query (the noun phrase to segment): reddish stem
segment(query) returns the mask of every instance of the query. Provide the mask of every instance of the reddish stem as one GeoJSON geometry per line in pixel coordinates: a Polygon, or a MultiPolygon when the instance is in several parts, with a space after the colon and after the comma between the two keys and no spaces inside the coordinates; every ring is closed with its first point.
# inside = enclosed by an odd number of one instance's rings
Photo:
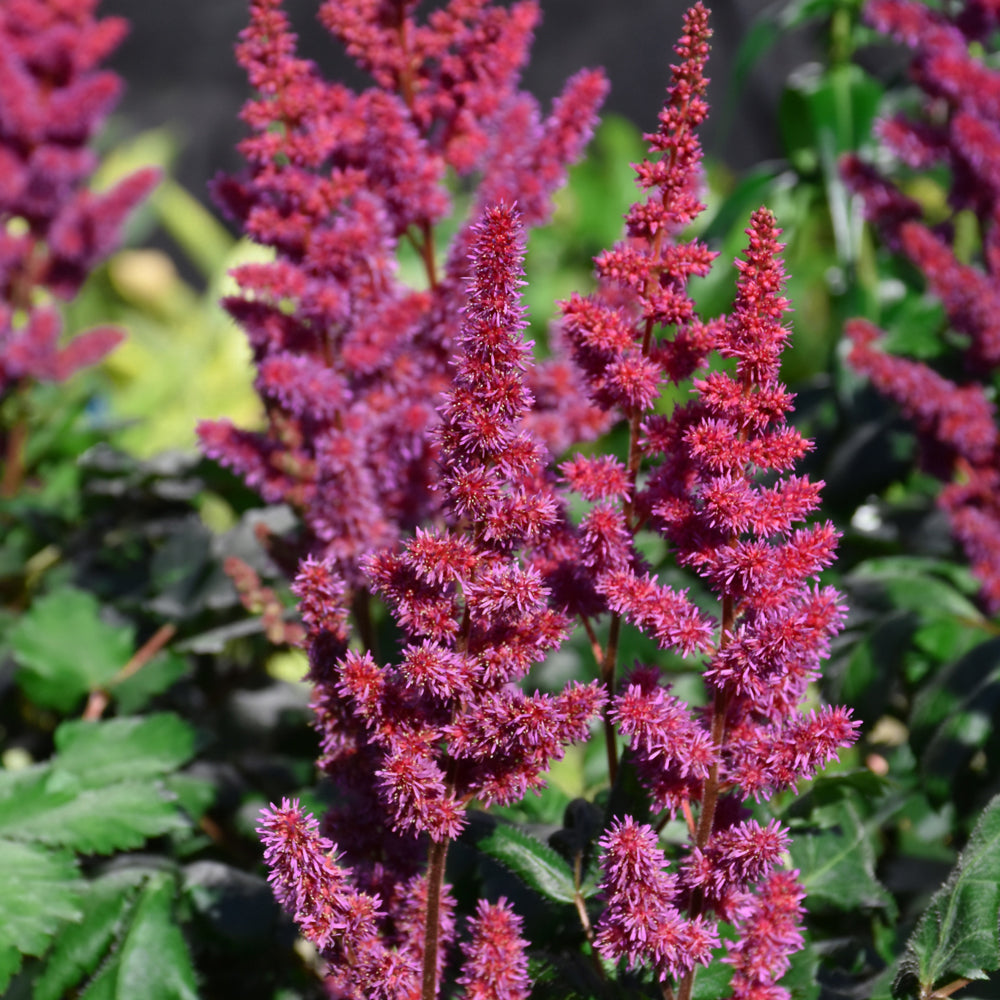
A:
{"type": "Polygon", "coordinates": [[[3,474],[0,480],[0,498],[8,499],[17,495],[21,488],[24,478],[25,469],[24,462],[24,451],[27,439],[27,423],[23,417],[19,417],[14,423],[6,437],[6,441],[3,474]]]}
{"type": "Polygon", "coordinates": [[[440,906],[449,840],[446,838],[439,842],[431,841],[428,857],[428,871],[427,902],[423,962],[421,1000],[435,1000],[437,993],[437,961],[440,932],[440,906]]]}
{"type": "Polygon", "coordinates": [[[176,632],[176,627],[172,624],[165,624],[158,629],[133,655],[122,668],[118,671],[107,685],[91,692],[82,716],[83,720],[94,721],[100,719],[110,699],[109,691],[136,673],[144,666],[172,639],[176,632]]]}
{"type": "Polygon", "coordinates": [[[620,614],[615,613],[612,617],[609,632],[608,643],[601,666],[601,677],[607,692],[607,699],[603,713],[603,720],[610,785],[614,785],[618,769],[618,754],[615,725],[611,717],[611,713],[616,684],[616,666],[622,619],[620,614]]]}

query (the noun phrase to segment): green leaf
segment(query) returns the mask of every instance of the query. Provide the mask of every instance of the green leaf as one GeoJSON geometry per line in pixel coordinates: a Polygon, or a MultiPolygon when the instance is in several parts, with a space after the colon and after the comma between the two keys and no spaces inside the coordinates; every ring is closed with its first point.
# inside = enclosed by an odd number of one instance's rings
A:
{"type": "Polygon", "coordinates": [[[877,578],[887,576],[932,575],[946,579],[956,588],[964,593],[974,595],[978,593],[981,585],[972,574],[968,567],[932,557],[920,556],[897,555],[866,559],[856,571],[862,578],[877,578]]]}
{"type": "Polygon", "coordinates": [[[209,781],[188,774],[180,773],[164,777],[164,785],[175,798],[179,806],[190,817],[194,820],[200,819],[214,801],[217,793],[217,788],[209,781]]]}
{"type": "Polygon", "coordinates": [[[892,688],[891,683],[902,670],[904,657],[915,627],[914,614],[904,611],[897,611],[878,618],[864,630],[856,633],[846,655],[837,661],[828,673],[829,697],[836,703],[844,703],[854,706],[861,718],[877,718],[883,714],[892,688]]]}
{"type": "Polygon", "coordinates": [[[895,608],[916,611],[927,621],[945,617],[955,617],[969,625],[984,624],[983,616],[973,603],[951,584],[941,579],[905,566],[893,565],[888,559],[874,563],[864,563],[850,575],[856,582],[878,582],[895,608]]]}
{"type": "Polygon", "coordinates": [[[692,1000],[721,1000],[732,995],[731,981],[733,973],[732,967],[721,962],[721,958],[726,954],[725,949],[717,949],[713,954],[713,961],[706,967],[698,967],[696,971],[692,993],[692,1000]]]}
{"type": "Polygon", "coordinates": [[[174,771],[186,762],[194,753],[194,730],[175,714],[161,713],[139,718],[121,718],[102,722],[74,721],[63,723],[56,731],[54,742],[59,755],[53,763],[54,773],[48,787],[54,787],[61,776],[81,788],[97,788],[120,781],[140,781],[174,771]]]}
{"type": "Polygon", "coordinates": [[[9,978],[18,967],[2,960],[8,949],[13,948],[20,953],[38,956],[43,955],[52,938],[66,922],[79,919],[81,913],[78,903],[84,884],[77,871],[75,859],[67,852],[49,850],[37,845],[19,843],[0,838],[0,990],[5,989],[9,978]],[[9,970],[6,980],[3,974],[5,968],[9,970]]]}
{"type": "Polygon", "coordinates": [[[119,880],[99,879],[89,883],[83,902],[83,913],[80,921],[67,927],[59,936],[34,987],[34,1000],[57,1000],[68,995],[84,977],[93,973],[120,933],[123,920],[131,902],[130,886],[120,884],[119,880]]]}
{"type": "Polygon", "coordinates": [[[232,254],[235,242],[228,230],[185,189],[169,178],[163,181],[153,196],[153,200],[160,222],[206,279],[211,279],[225,270],[228,258],[232,254]]]}
{"type": "Polygon", "coordinates": [[[96,976],[92,979],[87,988],[81,995],[80,1000],[123,1000],[119,996],[116,986],[120,962],[118,955],[114,955],[100,967],[96,976]]]}
{"type": "Polygon", "coordinates": [[[107,684],[131,656],[134,648],[133,630],[128,626],[110,626],[100,618],[100,604],[91,594],[67,587],[47,595],[34,602],[9,635],[14,656],[20,667],[17,680],[27,696],[39,705],[61,712],[70,712],[84,695],[107,684]]]}
{"type": "Polygon", "coordinates": [[[954,779],[961,774],[972,754],[990,739],[993,732],[993,719],[1000,703],[1000,639],[992,639],[973,648],[955,662],[936,672],[917,694],[909,722],[911,733],[910,743],[917,754],[927,790],[946,797],[951,797],[954,779]]]}
{"type": "Polygon", "coordinates": [[[772,9],[758,14],[742,37],[738,48],[729,68],[729,84],[721,112],[721,130],[723,135],[728,134],[734,115],[746,90],[749,77],[757,64],[766,57],[769,51],[782,36],[782,29],[772,9]]]}
{"type": "Polygon", "coordinates": [[[892,907],[892,898],[874,874],[875,854],[869,831],[852,803],[845,799],[823,809],[831,826],[818,832],[795,836],[790,847],[793,863],[800,871],[800,878],[811,903],[823,901],[839,909],[852,910],[862,907],[892,907]]]}
{"type": "Polygon", "coordinates": [[[5,947],[0,946],[0,990],[4,990],[20,967],[23,961],[23,953],[13,946],[5,947]]]}
{"type": "Polygon", "coordinates": [[[120,965],[118,972],[116,998],[126,1000],[140,997],[144,1000],[198,1000],[197,985],[189,951],[173,915],[174,879],[167,875],[158,875],[150,879],[134,910],[133,919],[119,953],[120,965]]]}
{"type": "Polygon", "coordinates": [[[567,862],[550,847],[513,826],[498,824],[489,835],[475,842],[477,849],[497,861],[545,898],[560,902],[573,903],[576,896],[572,870],[567,862]]]}
{"type": "Polygon", "coordinates": [[[131,714],[142,710],[152,698],[164,692],[189,671],[190,665],[187,658],[171,650],[162,653],[151,660],[135,673],[120,682],[113,685],[111,691],[120,713],[131,714]]]}
{"type": "Polygon", "coordinates": [[[988,804],[946,883],[935,893],[908,942],[893,989],[895,997],[910,995],[916,992],[926,995],[936,988],[960,979],[986,979],[988,973],[1000,968],[1000,937],[997,932],[1000,915],[1000,796],[996,796],[988,804]]]}
{"type": "Polygon", "coordinates": [[[0,836],[70,848],[82,853],[108,853],[140,847],[147,838],[184,828],[187,823],[163,789],[155,782],[127,782],[95,789],[80,789],[69,784],[65,773],[60,774],[48,765],[0,774],[0,836]]]}
{"type": "Polygon", "coordinates": [[[926,296],[908,295],[892,308],[883,325],[886,335],[880,343],[880,348],[891,355],[904,355],[921,360],[927,360],[942,356],[947,350],[947,344],[941,333],[946,326],[944,306],[937,300],[926,296]]]}
{"type": "Polygon", "coordinates": [[[855,770],[822,774],[812,781],[807,791],[790,800],[785,809],[778,812],[784,823],[812,828],[835,826],[840,822],[839,805],[849,802],[856,813],[868,820],[872,813],[876,813],[882,823],[900,806],[897,798],[888,795],[890,785],[886,779],[865,768],[855,770]]]}

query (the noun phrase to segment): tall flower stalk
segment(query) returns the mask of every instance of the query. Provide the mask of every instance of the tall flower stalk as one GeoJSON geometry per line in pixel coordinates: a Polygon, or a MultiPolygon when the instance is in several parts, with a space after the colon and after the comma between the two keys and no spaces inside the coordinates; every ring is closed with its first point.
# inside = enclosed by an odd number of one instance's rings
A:
{"type": "MultiPolygon", "coordinates": [[[[353,592],[361,586],[360,562],[366,553],[393,542],[441,516],[436,436],[438,396],[448,387],[464,295],[473,226],[487,205],[517,202],[524,225],[537,225],[550,217],[552,195],[590,137],[607,86],[601,73],[586,70],[570,80],[547,116],[518,84],[539,10],[531,0],[509,6],[454,0],[419,23],[410,0],[381,3],[328,1],[320,6],[320,21],[374,82],[360,93],[323,78],[314,64],[295,56],[296,40],[278,0],[255,0],[236,54],[257,93],[242,112],[251,134],[239,145],[248,165],[242,175],[217,180],[215,197],[251,239],[275,251],[272,263],[245,265],[234,272],[240,292],[223,303],[250,340],[268,423],[264,431],[241,430],[224,421],[203,423],[199,431],[207,453],[235,471],[269,503],[287,502],[301,514],[304,532],[296,551],[333,559],[353,592]],[[449,246],[442,246],[438,225],[454,211],[451,177],[472,188],[471,211],[449,246]],[[401,279],[397,257],[404,248],[416,253],[424,279],[412,287],[401,279]]],[[[565,363],[555,362],[559,372],[542,408],[557,419],[538,422],[574,439],[596,414],[575,402],[579,395],[565,363]]]]}
{"type": "Polygon", "coordinates": [[[846,182],[861,196],[867,216],[891,250],[904,254],[922,275],[927,290],[941,301],[948,319],[934,363],[891,355],[880,348],[881,330],[868,320],[855,320],[846,327],[852,346],[848,362],[897,405],[915,427],[925,468],[944,483],[937,500],[981,585],[981,599],[990,612],[1000,611],[1000,440],[993,386],[1000,363],[1000,129],[1000,72],[974,51],[990,43],[1000,23],[993,5],[976,2],[937,11],[910,0],[873,0],[864,8],[868,21],[912,51],[911,77],[922,93],[923,105],[917,116],[898,115],[880,123],[878,133],[883,145],[899,163],[919,172],[942,166],[948,170],[947,217],[932,225],[925,221],[923,208],[874,167],[853,155],[843,165],[846,182]]]}
{"type": "MultiPolygon", "coordinates": [[[[563,303],[560,334],[569,344],[591,407],[624,420],[629,431],[626,458],[578,454],[559,465],[534,429],[529,373],[533,365],[521,304],[523,224],[519,208],[504,199],[486,204],[461,240],[466,251],[454,344],[430,438],[436,488],[434,514],[392,544],[374,545],[347,570],[334,551],[304,561],[295,585],[307,631],[323,767],[340,792],[321,835],[294,802],[267,811],[261,826],[278,895],[330,963],[330,990],[339,997],[437,997],[450,960],[461,964],[450,980],[470,997],[526,997],[529,989],[521,921],[507,900],[479,903],[460,948],[447,866],[449,845],[462,835],[470,806],[510,805],[537,788],[567,745],[588,739],[600,712],[611,785],[628,766],[645,789],[642,817],[614,807],[596,844],[602,851],[599,908],[590,913],[578,893],[582,948],[594,948],[600,976],[617,975],[618,962],[648,970],[667,997],[690,1000],[697,970],[715,960],[723,939],[735,997],[788,996],[778,983],[801,944],[802,888],[782,865],[790,834],[775,820],[760,822],[749,806],[812,776],[855,738],[856,724],[844,708],[802,708],[845,613],[839,593],[817,581],[834,556],[837,533],[829,522],[812,522],[822,486],[792,472],[811,444],[786,422],[794,399],[780,381],[780,358],[788,337],[778,228],[767,208],[753,213],[731,314],[702,321],[686,289],[690,276],[707,274],[715,254],[683,232],[701,211],[699,123],[704,119],[709,14],[699,2],[688,13],[671,87],[646,159],[635,167],[644,198],[628,211],[625,239],[597,259],[598,291],[563,303]],[[576,621],[589,637],[598,678],[551,694],[528,695],[520,687],[530,668],[562,645],[576,621]],[[618,646],[626,629],[638,629],[667,650],[700,660],[705,699],[690,705],[672,693],[670,674],[656,664],[636,664],[621,678],[618,646]],[[382,654],[348,642],[348,594],[357,585],[383,598],[399,630],[396,651],[382,654]],[[713,605],[665,585],[640,554],[641,534],[665,538],[676,564],[697,577],[713,605]],[[658,831],[676,815],[686,822],[689,842],[667,851],[658,831]],[[690,387],[691,400],[668,409],[658,405],[665,388],[690,387]],[[587,510],[577,524],[568,515],[574,493],[587,510]]],[[[359,34],[377,79],[392,81],[399,66],[375,62],[375,36],[359,34]]]]}
{"type": "Polygon", "coordinates": [[[109,327],[90,330],[64,344],[58,302],[72,299],[90,272],[116,248],[125,219],[157,182],[156,170],[139,170],[100,194],[87,187],[99,160],[89,145],[117,101],[122,85],[117,75],[99,67],[120,42],[128,27],[123,18],[95,18],[96,0],[68,0],[59,4],[37,0],[21,0],[0,6],[0,399],[13,399],[15,413],[6,434],[0,496],[14,496],[23,480],[27,428],[25,407],[16,405],[33,382],[62,380],[97,362],[122,341],[122,332],[109,327]]]}
{"type": "Polygon", "coordinates": [[[750,817],[744,802],[766,798],[809,777],[853,741],[856,727],[846,709],[821,708],[804,715],[801,707],[845,613],[838,593],[815,582],[833,557],[837,534],[830,523],[803,523],[818,506],[820,485],[789,473],[811,445],[785,421],[794,399],[779,380],[780,357],[788,337],[778,228],[767,209],[754,212],[731,315],[708,323],[698,318],[686,289],[689,276],[706,274],[714,255],[698,241],[682,239],[682,230],[704,209],[698,197],[700,150],[695,130],[706,114],[704,67],[708,52],[707,12],[699,3],[689,12],[659,130],[648,138],[654,158],[637,165],[637,180],[648,196],[628,212],[626,240],[597,259],[599,292],[564,303],[564,321],[596,403],[621,409],[630,429],[627,459],[612,477],[606,460],[578,460],[564,469],[568,485],[596,503],[582,526],[595,586],[612,615],[607,642],[598,655],[608,689],[607,729],[629,739],[629,755],[659,816],[683,815],[691,838],[670,875],[653,827],[627,816],[618,818],[603,838],[605,910],[597,925],[599,948],[606,957],[654,967],[668,995],[689,1000],[697,967],[710,961],[719,919],[735,925],[738,939],[726,942],[737,997],[772,989],[798,946],[801,890],[778,868],[789,836],[776,822],[762,826],[750,817]],[[669,678],[653,665],[637,664],[623,683],[616,683],[617,644],[626,623],[651,635],[663,649],[703,657],[706,705],[690,707],[670,693],[669,678]],[[642,530],[664,536],[678,564],[693,571],[718,601],[711,615],[682,593],[664,585],[643,564],[634,542],[642,530]],[[788,915],[788,929],[749,976],[746,958],[765,912],[758,899],[772,891],[788,915]],[[661,413],[655,404],[665,386],[683,384],[694,374],[692,401],[661,413]],[[725,364],[706,368],[712,350],[725,364]]]}
{"type": "MultiPolygon", "coordinates": [[[[517,683],[568,635],[568,618],[551,607],[540,575],[520,554],[544,539],[560,517],[560,507],[545,474],[546,450],[523,423],[531,400],[522,375],[528,361],[519,296],[523,235],[514,209],[501,205],[487,210],[473,234],[470,285],[452,390],[444,395],[439,431],[444,525],[418,532],[400,547],[372,553],[362,565],[373,589],[390,605],[404,638],[397,663],[377,663],[371,653],[345,649],[344,616],[334,609],[344,590],[331,565],[306,562],[295,586],[307,609],[314,698],[323,738],[325,770],[340,783],[344,804],[326,817],[326,826],[353,867],[353,879],[383,905],[383,948],[395,946],[395,960],[408,967],[411,983],[401,995],[436,996],[442,951],[452,938],[440,919],[449,897],[444,878],[448,845],[464,828],[469,802],[512,804],[543,783],[543,775],[569,744],[584,740],[605,696],[600,683],[572,684],[557,695],[524,694],[517,683]],[[419,941],[399,940],[389,929],[414,908],[424,915],[419,941]]],[[[371,957],[344,970],[346,996],[367,996],[376,986],[367,970],[378,965],[371,957]]],[[[472,947],[466,974],[470,998],[482,977],[485,945],[472,947]]],[[[499,904],[480,915],[479,931],[516,919],[499,904]]],[[[273,816],[261,829],[281,851],[273,816]]],[[[290,872],[278,864],[276,878],[295,882],[290,872]]]]}

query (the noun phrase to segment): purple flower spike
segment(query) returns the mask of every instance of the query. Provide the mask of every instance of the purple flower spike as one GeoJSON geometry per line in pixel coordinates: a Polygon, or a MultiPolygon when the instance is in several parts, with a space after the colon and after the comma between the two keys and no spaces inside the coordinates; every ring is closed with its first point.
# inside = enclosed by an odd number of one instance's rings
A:
{"type": "Polygon", "coordinates": [[[458,983],[466,989],[462,995],[466,1000],[527,1000],[532,988],[528,977],[527,942],[520,937],[522,921],[502,896],[495,904],[480,899],[475,916],[469,920],[470,940],[463,944],[464,964],[458,983]]]}
{"type": "MultiPolygon", "coordinates": [[[[779,229],[766,208],[753,213],[731,315],[705,323],[687,292],[689,278],[707,273],[715,254],[683,233],[702,210],[699,126],[706,114],[707,10],[691,8],[649,158],[635,167],[643,197],[627,214],[625,238],[596,260],[600,290],[565,302],[553,343],[566,342],[573,357],[535,363],[522,298],[525,226],[545,216],[548,192],[585,130],[604,83],[589,72],[573,79],[546,124],[515,85],[537,9],[529,2],[495,9],[485,0],[451,0],[419,26],[411,2],[325,2],[321,18],[379,85],[379,96],[328,86],[298,58],[276,0],[256,0],[240,54],[262,96],[248,108],[250,177],[219,189],[247,228],[276,249],[278,260],[241,271],[244,295],[229,306],[248,326],[272,420],[260,438],[207,426],[206,441],[275,500],[295,498],[322,554],[304,561],[294,587],[303,607],[323,770],[338,791],[321,837],[287,805],[263,825],[278,895],[307,927],[312,898],[325,891],[324,915],[376,899],[360,956],[328,948],[332,994],[354,1000],[362,987],[408,1000],[527,998],[531,989],[521,921],[506,901],[477,901],[459,957],[447,874],[450,845],[471,846],[470,810],[512,805],[543,786],[548,770],[602,718],[609,776],[616,789],[621,740],[655,819],[616,815],[601,837],[600,889],[591,901],[576,870],[581,933],[599,962],[646,967],[676,1000],[690,1000],[698,970],[722,958],[721,924],[736,928],[724,946],[737,996],[784,996],[777,982],[800,946],[801,889],[781,868],[790,840],[784,826],[750,819],[746,805],[808,779],[855,739],[857,725],[845,708],[802,708],[845,613],[839,593],[818,581],[837,549],[837,530],[815,517],[822,487],[793,471],[812,444],[787,423],[795,399],[779,379],[788,333],[779,229]],[[664,651],[701,660],[704,702],[684,703],[655,664],[636,664],[622,685],[616,674],[621,632],[637,628],[664,651]],[[568,638],[577,618],[585,630],[600,678],[532,695],[524,680],[568,638]],[[430,193],[445,167],[477,181],[473,217],[461,227],[442,264],[431,241],[438,210],[430,193]],[[619,414],[628,422],[627,456],[576,453],[555,464],[554,445],[575,444],[619,414]],[[700,579],[694,594],[672,588],[642,557],[637,533],[659,532],[677,565],[700,579]],[[416,250],[428,282],[419,292],[398,284],[394,254],[404,240],[416,250]],[[366,616],[369,593],[383,600],[396,628],[376,630],[366,616]],[[667,849],[657,833],[670,818],[683,818],[689,837],[667,849]],[[657,398],[682,385],[694,391],[665,412],[657,398]],[[316,890],[300,899],[291,871],[316,890]]],[[[988,152],[988,136],[969,134],[969,147],[988,152]]]]}
{"type": "MultiPolygon", "coordinates": [[[[268,423],[263,433],[238,430],[225,421],[203,423],[199,430],[205,452],[234,471],[269,502],[288,502],[301,514],[306,530],[296,542],[299,552],[331,560],[352,591],[365,587],[360,565],[367,553],[392,545],[441,515],[438,477],[440,400],[451,385],[450,365],[458,347],[476,224],[496,202],[517,203],[532,226],[548,219],[553,194],[591,135],[607,85],[598,71],[574,76],[546,119],[518,82],[538,13],[536,4],[451,3],[420,24],[410,4],[325,2],[319,19],[376,83],[360,93],[324,79],[314,64],[296,56],[296,40],[279,0],[252,0],[250,25],[243,31],[236,54],[257,93],[242,112],[252,134],[239,145],[248,165],[242,176],[218,179],[214,191],[220,204],[254,241],[275,250],[274,262],[245,265],[234,272],[240,292],[223,303],[250,339],[268,423]],[[449,169],[477,181],[471,214],[448,249],[438,246],[436,226],[454,210],[446,181],[449,169]],[[402,249],[416,251],[421,277],[411,286],[403,282],[398,258],[402,249]]],[[[578,379],[558,356],[531,377],[543,388],[530,421],[532,430],[559,449],[602,428],[594,407],[579,401],[578,379]]],[[[513,442],[491,441],[491,421],[504,406],[520,410],[531,397],[503,399],[499,383],[490,405],[476,410],[477,426],[465,428],[481,448],[510,447],[510,462],[518,461],[513,442]]],[[[540,524],[551,515],[544,509],[521,515],[540,524]]]]}
{"type": "Polygon", "coordinates": [[[100,129],[118,98],[122,83],[114,73],[97,68],[123,38],[128,26],[121,18],[95,19],[96,0],[65,0],[59,4],[37,0],[11,0],[0,7],[0,394],[22,380],[61,381],[102,359],[122,341],[122,332],[106,327],[82,333],[67,344],[60,344],[61,320],[56,310],[39,302],[43,292],[62,300],[73,299],[87,275],[117,247],[126,217],[147,196],[159,178],[156,169],[139,170],[103,193],[93,194],[87,186],[98,160],[87,144],[100,129]]]}
{"type": "Polygon", "coordinates": [[[846,332],[852,344],[849,362],[912,421],[920,445],[922,466],[944,484],[937,498],[981,585],[981,601],[991,613],[1000,609],[1000,433],[992,397],[996,371],[1000,366],[1000,162],[1000,72],[981,57],[982,44],[997,26],[994,5],[968,4],[936,11],[912,0],[870,0],[864,14],[877,30],[892,36],[912,53],[911,75],[924,96],[923,108],[915,115],[895,117],[878,125],[881,142],[898,160],[920,171],[943,168],[950,179],[947,201],[951,216],[932,225],[923,221],[923,208],[873,167],[852,156],[843,165],[844,178],[863,201],[866,215],[889,248],[906,256],[924,277],[927,290],[942,302],[953,337],[951,350],[941,355],[942,374],[928,362],[887,355],[878,345],[880,330],[861,318],[848,324],[846,332]],[[983,244],[970,261],[953,246],[958,213],[969,213],[976,222],[983,244]]]}

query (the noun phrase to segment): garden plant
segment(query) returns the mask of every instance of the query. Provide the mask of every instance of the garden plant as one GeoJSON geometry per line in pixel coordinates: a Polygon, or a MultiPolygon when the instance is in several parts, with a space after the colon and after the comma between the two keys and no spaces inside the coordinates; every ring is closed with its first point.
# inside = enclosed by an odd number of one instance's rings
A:
{"type": "Polygon", "coordinates": [[[776,111],[786,155],[738,177],[703,154],[714,16],[700,0],[685,13],[658,119],[642,136],[623,121],[598,122],[609,83],[598,69],[574,74],[547,110],[520,82],[544,0],[317,0],[318,25],[370,81],[354,90],[303,57],[282,0],[250,0],[235,54],[248,79],[242,171],[217,176],[210,193],[230,234],[170,179],[169,156],[132,170],[136,155],[97,144],[123,82],[104,66],[127,28],[91,0],[9,0],[0,7],[0,721],[0,992],[13,998],[336,998],[340,1000],[660,1000],[997,997],[1000,966],[1000,217],[1000,5],[994,0],[797,0],[762,14],[737,59],[737,84],[780,31],[808,23],[829,43],[825,61],[794,74],[776,111]],[[142,246],[162,225],[206,284],[192,288],[162,251],[142,246]],[[202,337],[206,373],[173,361],[202,337]],[[870,69],[891,46],[899,73],[870,69]]]}

